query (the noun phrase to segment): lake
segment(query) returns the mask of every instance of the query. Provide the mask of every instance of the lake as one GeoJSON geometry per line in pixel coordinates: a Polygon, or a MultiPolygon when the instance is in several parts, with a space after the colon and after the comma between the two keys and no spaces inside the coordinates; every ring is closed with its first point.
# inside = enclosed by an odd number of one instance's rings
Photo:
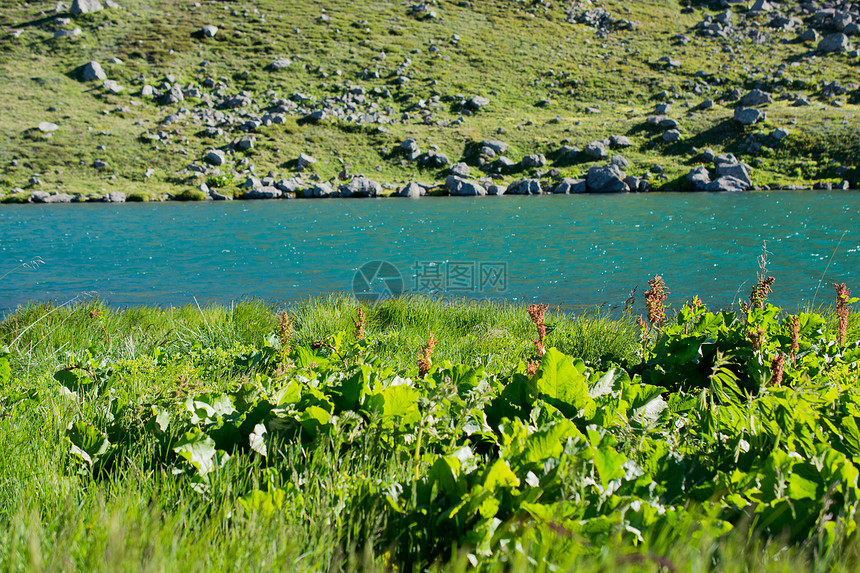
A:
{"type": "Polygon", "coordinates": [[[640,302],[649,278],[661,273],[672,293],[668,300],[677,306],[697,293],[711,308],[727,308],[747,297],[755,279],[764,241],[770,254],[768,272],[777,279],[771,301],[789,310],[835,300],[831,282],[845,282],[860,294],[860,193],[835,191],[780,192],[729,194],[657,193],[649,194],[455,198],[253,201],[139,204],[1,205],[0,213],[0,314],[32,301],[66,302],[97,296],[115,306],[226,303],[253,296],[281,304],[333,291],[356,291],[364,301],[412,291],[442,296],[552,303],[574,310],[605,306],[613,310],[622,305],[635,286],[640,302]],[[44,262],[33,268],[15,268],[38,257],[44,262]]]}

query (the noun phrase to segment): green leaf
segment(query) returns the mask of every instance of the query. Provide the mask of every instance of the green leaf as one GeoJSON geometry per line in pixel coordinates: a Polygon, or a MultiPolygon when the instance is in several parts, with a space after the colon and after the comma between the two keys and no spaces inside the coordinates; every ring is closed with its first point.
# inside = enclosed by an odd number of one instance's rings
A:
{"type": "Polygon", "coordinates": [[[626,456],[612,449],[594,449],[594,465],[603,486],[605,489],[611,481],[617,479],[624,477],[626,472],[622,466],[627,460],[626,456]]]}
{"type": "Polygon", "coordinates": [[[554,348],[549,348],[543,356],[538,376],[535,382],[537,391],[543,396],[546,401],[557,407],[569,418],[579,417],[590,419],[596,411],[595,403],[588,394],[587,378],[584,374],[585,368],[583,363],[575,361],[554,348]]]}
{"type": "Polygon", "coordinates": [[[264,457],[267,457],[267,452],[266,437],[267,431],[265,425],[261,424],[255,424],[253,433],[249,437],[250,448],[264,457]]]}
{"type": "Polygon", "coordinates": [[[498,487],[516,487],[520,485],[520,480],[514,473],[506,461],[500,458],[495,460],[491,466],[486,471],[484,475],[484,487],[491,492],[495,492],[498,487]]]}
{"type": "Polygon", "coordinates": [[[800,463],[793,466],[788,481],[788,497],[794,500],[803,499],[820,500],[823,493],[823,487],[820,474],[811,464],[805,463],[800,463]]]}
{"type": "Polygon", "coordinates": [[[298,420],[304,430],[313,437],[317,437],[323,428],[330,425],[331,417],[331,413],[321,407],[312,405],[307,407],[299,416],[298,420]]]}
{"type": "Polygon", "coordinates": [[[71,454],[85,463],[92,468],[109,450],[111,445],[106,435],[91,424],[84,422],[75,422],[68,426],[65,436],[71,446],[71,454]]]}
{"type": "Polygon", "coordinates": [[[0,349],[0,386],[1,386],[7,383],[11,380],[11,366],[10,362],[9,353],[3,349],[0,349]]]}
{"type": "Polygon", "coordinates": [[[417,391],[405,385],[401,384],[386,388],[370,397],[367,403],[369,411],[377,413],[383,421],[392,421],[396,418],[401,418],[401,423],[410,424],[417,423],[420,418],[417,402],[419,395],[417,391]]]}
{"type": "Polygon", "coordinates": [[[214,469],[216,452],[215,443],[212,439],[198,430],[185,433],[183,437],[177,442],[173,449],[175,453],[189,461],[202,477],[214,469]]]}

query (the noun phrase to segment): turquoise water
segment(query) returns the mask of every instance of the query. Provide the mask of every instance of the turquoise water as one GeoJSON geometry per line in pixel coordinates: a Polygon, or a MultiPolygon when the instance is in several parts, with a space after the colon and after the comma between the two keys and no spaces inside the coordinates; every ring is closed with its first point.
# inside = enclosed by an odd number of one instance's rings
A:
{"type": "Polygon", "coordinates": [[[846,282],[860,294],[860,194],[853,192],[774,192],[741,194],[658,194],[356,200],[309,200],[211,203],[42,205],[0,206],[0,278],[0,303],[0,313],[34,300],[64,302],[97,296],[114,305],[226,303],[253,296],[280,303],[334,291],[352,291],[357,270],[371,260],[391,263],[375,276],[365,267],[357,285],[373,298],[399,288],[391,270],[402,275],[402,291],[559,304],[572,309],[622,305],[633,286],[641,296],[654,273],[663,275],[676,305],[696,294],[713,307],[727,308],[749,294],[764,240],[770,253],[769,273],[777,278],[771,301],[792,310],[811,303],[823,276],[816,302],[833,302],[832,282],[846,282]],[[15,268],[38,257],[44,262],[36,268],[15,268]]]}

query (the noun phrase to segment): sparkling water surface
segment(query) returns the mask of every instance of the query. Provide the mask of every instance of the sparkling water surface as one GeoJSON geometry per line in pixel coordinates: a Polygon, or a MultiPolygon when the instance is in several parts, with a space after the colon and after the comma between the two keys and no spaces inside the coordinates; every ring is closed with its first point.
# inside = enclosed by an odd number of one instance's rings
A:
{"type": "Polygon", "coordinates": [[[390,268],[376,277],[366,274],[368,261],[386,261],[402,276],[403,292],[435,293],[442,296],[549,302],[574,310],[602,306],[618,309],[635,286],[640,299],[649,278],[661,273],[671,292],[669,301],[677,305],[697,294],[712,308],[727,308],[746,298],[755,279],[764,240],[770,253],[768,273],[777,278],[771,301],[790,310],[833,300],[832,282],[846,282],[860,294],[860,192],[786,192],[736,194],[654,194],[400,199],[253,201],[191,203],[0,206],[0,314],[26,303],[51,300],[60,303],[96,296],[116,306],[227,303],[254,296],[280,304],[334,291],[353,291],[357,271],[363,268],[371,294],[384,297],[395,285],[390,268]],[[35,268],[18,267],[37,258],[44,262],[35,268]]]}

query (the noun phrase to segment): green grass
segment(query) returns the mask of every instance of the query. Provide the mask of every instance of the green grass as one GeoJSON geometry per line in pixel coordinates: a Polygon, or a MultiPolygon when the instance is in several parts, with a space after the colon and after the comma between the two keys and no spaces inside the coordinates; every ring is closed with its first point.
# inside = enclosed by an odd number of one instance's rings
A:
{"type": "MultiPolygon", "coordinates": [[[[773,32],[774,40],[766,45],[733,41],[734,55],[723,52],[724,43],[697,37],[691,29],[707,11],[685,14],[674,1],[604,2],[613,15],[640,22],[638,28],[598,38],[592,29],[567,23],[562,2],[549,9],[501,0],[486,0],[463,7],[449,1],[434,6],[441,18],[423,23],[407,15],[403,4],[336,1],[325,6],[330,22],[318,22],[319,7],[303,2],[285,9],[279,1],[261,0],[252,7],[217,4],[188,5],[154,0],[129,0],[121,10],[106,10],[73,20],[85,33],[74,39],[51,40],[44,14],[54,8],[50,2],[13,3],[0,17],[1,22],[23,32],[19,38],[7,37],[0,46],[0,71],[6,96],[6,112],[0,122],[0,186],[6,194],[13,186],[27,187],[30,176],[38,173],[45,189],[90,195],[113,190],[180,195],[204,180],[180,172],[214,143],[194,135],[201,126],[186,124],[158,125],[166,115],[197,104],[192,100],[164,108],[136,95],[141,74],[152,84],[173,73],[181,86],[210,77],[227,79],[230,95],[244,89],[266,103],[268,89],[283,98],[298,90],[315,98],[340,95],[350,84],[391,89],[393,99],[378,101],[396,120],[415,104],[437,95],[443,99],[433,115],[446,123],[460,116],[454,98],[486,95],[492,103],[457,126],[426,125],[414,110],[410,120],[388,126],[389,132],[331,121],[314,126],[289,123],[258,130],[255,149],[234,155],[236,161],[247,157],[260,173],[290,174],[289,162],[305,151],[318,159],[312,170],[327,180],[349,163],[351,173],[364,173],[386,183],[440,179],[441,172],[423,170],[388,153],[405,137],[414,137],[423,150],[435,143],[456,162],[473,142],[494,136],[509,142],[513,161],[533,152],[549,154],[565,143],[581,146],[613,134],[629,134],[635,146],[621,151],[631,163],[629,174],[644,175],[653,164],[662,163],[671,182],[690,170],[695,149],[736,152],[748,133],[785,126],[833,149],[829,157],[851,167],[857,165],[857,102],[845,95],[841,109],[818,97],[820,85],[833,81],[852,83],[855,63],[846,56],[818,57],[812,65],[805,57],[810,47],[793,41],[793,34],[773,32]],[[735,87],[747,90],[759,84],[774,92],[802,93],[814,102],[810,108],[794,108],[779,99],[768,107],[768,123],[745,131],[729,121],[733,109],[719,105],[706,112],[694,111],[699,102],[735,87]],[[681,121],[683,140],[668,147],[645,124],[657,93],[666,90],[675,94],[671,116],[681,121]],[[104,66],[109,76],[128,89],[118,96],[103,94],[99,87],[76,82],[71,71],[92,58],[103,62],[118,56],[124,63],[104,66]],[[410,83],[398,88],[391,74],[408,57],[410,83]],[[192,34],[208,21],[221,28],[214,39],[202,40],[192,34]],[[265,66],[282,55],[295,60],[290,68],[273,74],[265,66]],[[33,129],[41,120],[55,121],[61,128],[50,138],[33,129]],[[654,62],[667,55],[682,62],[679,69],[663,70],[654,62]],[[708,86],[695,74],[700,71],[715,74],[721,83],[708,86]],[[152,144],[139,137],[161,131],[169,138],[152,144]],[[362,80],[362,71],[380,67],[381,79],[362,80]],[[693,39],[685,46],[668,41],[678,32],[693,39]],[[778,61],[788,64],[783,76],[773,75],[778,61]],[[91,167],[96,158],[109,162],[100,172],[91,167]],[[544,98],[555,102],[546,109],[533,105],[544,98]],[[602,114],[586,114],[587,106],[601,107],[602,114]],[[700,96],[692,92],[695,83],[706,88],[700,96]]],[[[830,164],[795,172],[797,158],[820,159],[820,148],[789,143],[759,168],[758,181],[774,184],[807,184],[833,175],[830,164]]]]}

